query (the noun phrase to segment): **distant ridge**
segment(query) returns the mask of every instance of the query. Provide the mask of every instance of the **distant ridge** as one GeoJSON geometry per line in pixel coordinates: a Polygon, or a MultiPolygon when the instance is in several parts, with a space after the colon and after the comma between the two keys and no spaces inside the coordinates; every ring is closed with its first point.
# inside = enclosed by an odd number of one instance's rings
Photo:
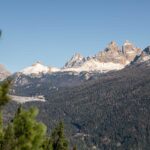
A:
{"type": "Polygon", "coordinates": [[[111,41],[103,51],[100,51],[95,55],[91,57],[84,57],[79,53],[75,53],[70,60],[65,63],[64,67],[60,68],[61,69],[54,67],[50,67],[42,65],[39,61],[33,65],[26,68],[18,72],[25,74],[26,75],[34,74],[35,75],[51,73],[62,72],[75,72],[79,73],[84,71],[89,72],[97,71],[102,73],[114,70],[119,70],[123,69],[126,65],[130,64],[135,58],[137,56],[141,53],[141,49],[134,46],[131,42],[127,41],[125,41],[123,45],[120,48],[115,41],[111,41]]]}

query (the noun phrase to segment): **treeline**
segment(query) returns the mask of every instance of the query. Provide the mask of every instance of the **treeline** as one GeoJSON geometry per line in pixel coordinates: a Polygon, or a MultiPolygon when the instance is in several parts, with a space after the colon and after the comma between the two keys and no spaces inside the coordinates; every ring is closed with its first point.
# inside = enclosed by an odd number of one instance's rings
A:
{"type": "MultiPolygon", "coordinates": [[[[64,133],[64,126],[62,122],[61,122],[52,130],[50,135],[48,135],[46,125],[41,122],[37,121],[36,118],[38,114],[38,109],[36,108],[31,108],[28,110],[23,109],[21,106],[18,108],[16,113],[12,120],[8,123],[7,124],[3,124],[3,117],[2,113],[3,107],[10,99],[8,95],[8,93],[10,85],[10,81],[6,81],[0,84],[0,112],[1,110],[0,119],[0,150],[69,150],[69,143],[64,133]]],[[[77,149],[75,145],[72,149],[75,150],[77,149]]]]}

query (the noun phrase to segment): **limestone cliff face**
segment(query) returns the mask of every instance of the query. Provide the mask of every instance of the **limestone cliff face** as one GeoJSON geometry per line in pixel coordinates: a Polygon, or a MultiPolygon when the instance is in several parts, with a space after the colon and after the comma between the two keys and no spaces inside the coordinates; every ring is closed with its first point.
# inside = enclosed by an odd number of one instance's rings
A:
{"type": "Polygon", "coordinates": [[[127,62],[125,61],[127,61],[121,50],[117,44],[113,41],[114,42],[112,42],[109,44],[108,45],[105,49],[104,51],[100,51],[96,56],[96,57],[100,62],[104,62],[105,63],[110,62],[122,64],[126,64],[127,62]]]}
{"type": "Polygon", "coordinates": [[[74,54],[70,60],[65,64],[64,68],[78,67],[78,66],[82,65],[85,61],[85,59],[81,54],[77,53],[75,54],[74,54]]]}
{"type": "Polygon", "coordinates": [[[129,62],[133,61],[135,57],[141,53],[141,49],[140,48],[136,48],[133,44],[128,41],[126,41],[122,47],[122,51],[124,55],[129,62]]]}
{"type": "Polygon", "coordinates": [[[111,42],[104,51],[98,53],[96,56],[97,59],[102,62],[111,62],[115,63],[124,64],[124,65],[128,64],[132,61],[133,61],[137,54],[138,55],[141,51],[140,49],[135,47],[133,44],[127,41],[126,41],[120,49],[119,47],[115,42],[111,42]]]}
{"type": "Polygon", "coordinates": [[[66,69],[73,68],[79,68],[79,70],[90,70],[90,68],[93,70],[99,70],[103,71],[104,70],[106,71],[115,70],[115,66],[116,66],[116,70],[118,70],[118,64],[120,69],[124,68],[126,65],[131,63],[135,58],[135,57],[141,53],[141,51],[140,49],[135,47],[133,44],[128,41],[124,41],[126,42],[122,45],[124,46],[119,47],[116,42],[113,41],[108,44],[108,45],[104,50],[99,52],[95,55],[91,57],[84,57],[79,54],[76,54],[65,64],[64,68],[66,69]],[[112,69],[111,67],[112,65],[112,69]]]}

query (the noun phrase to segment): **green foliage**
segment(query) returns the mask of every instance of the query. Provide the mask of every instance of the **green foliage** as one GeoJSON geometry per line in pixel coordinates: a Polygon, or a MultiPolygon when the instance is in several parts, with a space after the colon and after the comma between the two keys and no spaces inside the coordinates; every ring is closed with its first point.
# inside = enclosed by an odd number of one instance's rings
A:
{"type": "Polygon", "coordinates": [[[43,143],[46,131],[46,126],[42,123],[36,121],[36,119],[35,119],[38,113],[38,110],[34,108],[31,108],[27,111],[23,109],[19,110],[15,117],[13,121],[14,134],[16,141],[16,150],[35,150],[40,150],[43,143]]]}
{"type": "Polygon", "coordinates": [[[74,145],[73,150],[77,150],[77,147],[75,146],[74,145]]]}
{"type": "Polygon", "coordinates": [[[9,90],[11,83],[11,81],[9,80],[5,80],[7,81],[2,82],[0,86],[0,108],[7,103],[10,99],[10,97],[8,95],[9,90]]]}
{"type": "MultiPolygon", "coordinates": [[[[68,142],[64,134],[64,126],[62,122],[59,123],[57,127],[53,130],[51,135],[50,137],[46,136],[46,126],[42,123],[37,121],[36,118],[38,114],[38,109],[34,108],[31,108],[28,110],[23,109],[20,105],[12,121],[5,127],[4,128],[3,123],[2,112],[0,115],[0,150],[68,150],[68,142]]],[[[5,81],[7,82],[3,82],[0,86],[0,105],[1,107],[6,104],[9,100],[10,99],[8,95],[8,94],[10,83],[9,81],[5,81]]]]}
{"type": "Polygon", "coordinates": [[[42,150],[42,147],[44,139],[45,139],[46,127],[45,125],[41,123],[36,121],[35,117],[37,116],[38,112],[38,110],[34,108],[30,108],[28,111],[21,108],[19,108],[12,122],[13,123],[10,123],[4,131],[3,139],[1,143],[1,150],[42,150]]]}
{"type": "Polygon", "coordinates": [[[4,132],[3,131],[3,126],[2,113],[0,111],[0,149],[3,141],[4,132]]]}
{"type": "Polygon", "coordinates": [[[53,150],[68,150],[68,142],[66,138],[65,139],[64,130],[64,126],[62,122],[60,122],[57,127],[56,127],[52,133],[51,138],[52,142],[53,150]]]}
{"type": "Polygon", "coordinates": [[[16,142],[14,134],[14,131],[13,124],[9,123],[11,124],[8,124],[7,128],[4,130],[3,143],[2,141],[1,148],[3,150],[10,150],[15,149],[16,142]]]}
{"type": "Polygon", "coordinates": [[[51,138],[47,137],[46,137],[43,143],[43,147],[42,145],[43,150],[54,150],[53,147],[52,141],[51,138]]]}

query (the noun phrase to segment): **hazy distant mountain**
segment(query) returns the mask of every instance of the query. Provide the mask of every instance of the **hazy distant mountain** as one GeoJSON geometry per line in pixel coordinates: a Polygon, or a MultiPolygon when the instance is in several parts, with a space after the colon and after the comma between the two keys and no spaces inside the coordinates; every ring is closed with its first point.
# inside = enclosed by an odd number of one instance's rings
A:
{"type": "Polygon", "coordinates": [[[3,80],[11,74],[4,66],[5,65],[0,64],[0,81],[2,81],[3,80]]]}

